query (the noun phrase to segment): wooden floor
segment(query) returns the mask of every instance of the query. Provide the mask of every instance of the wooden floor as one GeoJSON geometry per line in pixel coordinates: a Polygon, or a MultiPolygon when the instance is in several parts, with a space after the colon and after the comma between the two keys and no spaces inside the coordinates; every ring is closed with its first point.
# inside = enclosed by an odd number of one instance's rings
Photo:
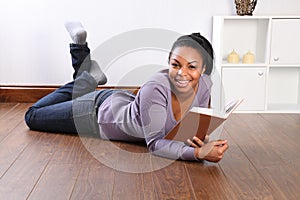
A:
{"type": "MultiPolygon", "coordinates": [[[[50,134],[32,131],[28,130],[23,119],[24,113],[30,104],[20,103],[0,103],[0,199],[10,200],[35,199],[49,199],[53,200],[66,199],[128,199],[132,200],[139,199],[240,199],[262,199],[295,200],[300,198],[300,114],[235,114],[226,122],[222,136],[228,139],[230,147],[222,161],[218,164],[177,161],[173,162],[161,169],[143,173],[130,173],[117,170],[97,160],[95,155],[85,148],[80,137],[61,134],[50,134]]],[[[147,151],[143,145],[120,143],[115,142],[114,146],[120,147],[111,149],[107,162],[123,168],[134,171],[136,166],[148,167],[144,156],[135,156],[147,151]],[[122,150],[133,153],[124,154],[122,150]]]]}

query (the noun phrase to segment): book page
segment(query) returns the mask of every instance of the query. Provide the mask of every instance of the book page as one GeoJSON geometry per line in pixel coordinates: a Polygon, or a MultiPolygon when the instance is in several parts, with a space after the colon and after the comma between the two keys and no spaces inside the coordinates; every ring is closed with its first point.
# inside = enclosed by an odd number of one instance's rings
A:
{"type": "Polygon", "coordinates": [[[239,99],[237,100],[233,100],[228,103],[225,108],[225,118],[226,118],[239,106],[244,99],[239,99]]]}
{"type": "Polygon", "coordinates": [[[232,113],[243,100],[244,99],[239,99],[237,100],[233,100],[229,102],[226,106],[224,111],[222,113],[212,110],[214,109],[208,108],[198,107],[194,107],[189,111],[192,112],[208,115],[223,118],[225,119],[226,118],[232,113]]]}

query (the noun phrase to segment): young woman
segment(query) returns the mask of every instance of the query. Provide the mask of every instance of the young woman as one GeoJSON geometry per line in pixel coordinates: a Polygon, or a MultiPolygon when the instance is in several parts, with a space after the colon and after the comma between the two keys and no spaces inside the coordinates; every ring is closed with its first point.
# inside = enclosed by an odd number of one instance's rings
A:
{"type": "Polygon", "coordinates": [[[106,77],[95,61],[90,59],[90,51],[86,42],[86,32],[80,23],[68,23],[66,27],[74,42],[70,46],[70,52],[72,56],[72,64],[75,70],[73,75],[74,80],[36,102],[26,113],[25,120],[30,129],[49,132],[73,133],[83,135],[94,135],[104,139],[126,141],[145,141],[150,152],[156,155],[173,159],[192,160],[204,160],[215,162],[221,160],[228,147],[227,140],[205,142],[195,137],[187,143],[163,139],[164,137],[193,106],[207,107],[209,103],[211,86],[212,85],[210,77],[213,67],[213,48],[209,41],[198,33],[179,37],[174,43],[169,54],[169,69],[160,71],[141,87],[136,96],[127,91],[113,90],[96,90],[98,84],[106,84],[106,77]]]}

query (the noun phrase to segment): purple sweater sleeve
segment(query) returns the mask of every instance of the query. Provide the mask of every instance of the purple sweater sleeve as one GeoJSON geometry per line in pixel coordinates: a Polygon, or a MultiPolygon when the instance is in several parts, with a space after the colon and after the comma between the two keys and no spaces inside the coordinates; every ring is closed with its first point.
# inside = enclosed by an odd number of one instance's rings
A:
{"type": "Polygon", "coordinates": [[[155,84],[147,84],[141,88],[139,96],[141,113],[140,111],[145,139],[149,150],[154,154],[160,156],[173,159],[192,160],[197,160],[194,156],[194,148],[188,146],[182,142],[175,141],[163,139],[167,132],[176,125],[176,122],[171,120],[172,118],[169,105],[168,96],[168,92],[166,88],[161,85],[155,84]]]}

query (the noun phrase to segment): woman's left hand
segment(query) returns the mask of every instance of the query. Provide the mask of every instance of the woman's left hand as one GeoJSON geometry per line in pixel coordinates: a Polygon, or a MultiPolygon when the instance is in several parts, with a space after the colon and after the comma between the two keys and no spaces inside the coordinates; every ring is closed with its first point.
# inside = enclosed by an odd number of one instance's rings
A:
{"type": "Polygon", "coordinates": [[[209,142],[209,137],[210,136],[206,135],[203,141],[198,138],[199,137],[194,136],[193,139],[193,140],[188,139],[187,141],[187,145],[188,144],[193,147],[198,148],[196,147],[201,147],[205,144],[209,142]]]}
{"type": "Polygon", "coordinates": [[[198,159],[201,159],[206,160],[212,162],[218,162],[222,159],[224,154],[228,148],[228,145],[227,140],[219,140],[215,141],[212,141],[205,144],[201,147],[199,149],[199,147],[195,149],[195,154],[198,159]]]}
{"type": "Polygon", "coordinates": [[[208,142],[208,137],[203,141],[196,137],[193,137],[193,140],[188,140],[189,145],[195,148],[195,156],[199,159],[206,160],[212,162],[217,162],[221,160],[222,159],[225,152],[228,148],[228,144],[226,140],[220,140],[208,142]]]}

